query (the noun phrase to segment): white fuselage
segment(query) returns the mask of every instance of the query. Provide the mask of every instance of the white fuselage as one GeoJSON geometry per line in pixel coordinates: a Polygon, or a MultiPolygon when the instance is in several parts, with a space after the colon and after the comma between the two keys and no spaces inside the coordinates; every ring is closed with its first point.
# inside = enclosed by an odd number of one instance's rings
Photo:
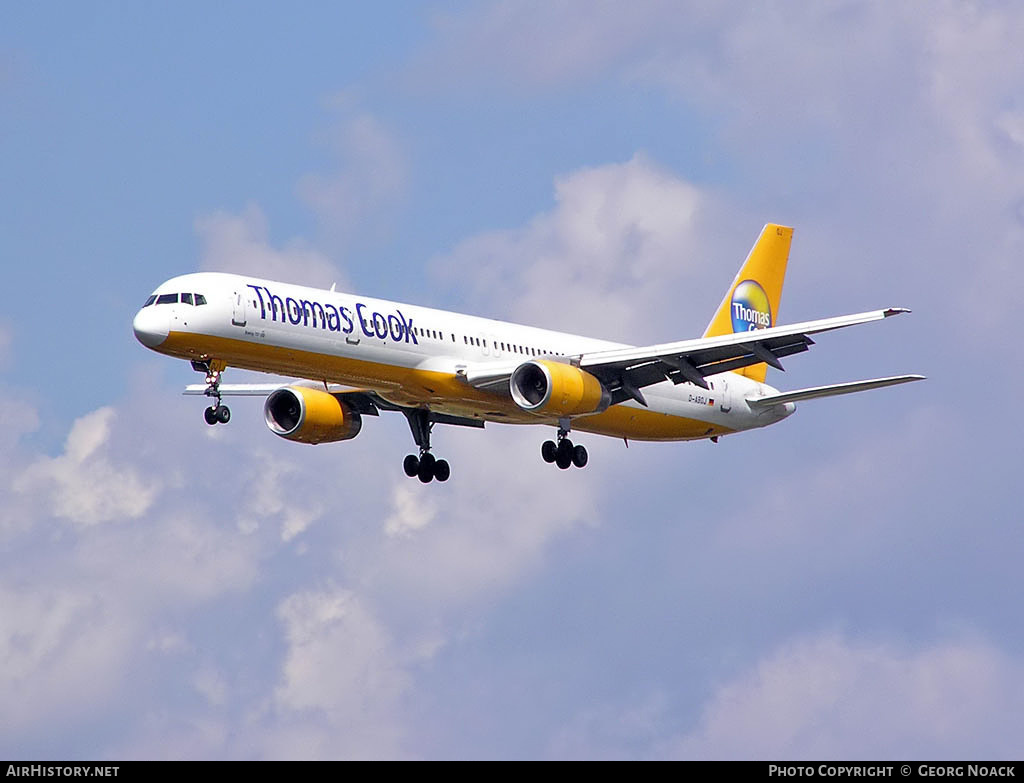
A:
{"type": "MultiPolygon", "coordinates": [[[[371,390],[394,404],[489,421],[557,425],[557,419],[523,410],[505,393],[475,388],[469,381],[474,372],[511,370],[523,362],[545,358],[566,361],[578,355],[628,347],[623,344],[401,303],[223,273],[196,273],[169,279],[154,292],[155,301],[139,310],[134,322],[136,337],[149,348],[173,356],[371,390]]],[[[733,372],[708,377],[709,390],[687,383],[662,382],[643,389],[647,407],[628,399],[601,412],[572,418],[572,429],[625,438],[645,440],[681,440],[710,437],[765,426],[788,416],[795,409],[792,403],[757,410],[745,400],[776,393],[772,388],[733,372]]]]}

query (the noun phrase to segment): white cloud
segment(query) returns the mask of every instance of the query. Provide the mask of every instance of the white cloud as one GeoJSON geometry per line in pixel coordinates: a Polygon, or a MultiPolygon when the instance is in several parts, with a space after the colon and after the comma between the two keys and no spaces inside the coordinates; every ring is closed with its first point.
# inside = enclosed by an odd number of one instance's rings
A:
{"type": "Polygon", "coordinates": [[[995,118],[995,127],[1004,134],[1006,138],[1016,146],[1024,148],[1024,112],[1018,111],[1007,111],[1002,113],[995,118]]]}
{"type": "MultiPolygon", "coordinates": [[[[452,479],[446,484],[424,485],[399,473],[394,480],[393,505],[388,517],[392,529],[406,532],[389,538],[376,557],[375,571],[384,570],[390,594],[399,594],[423,616],[418,630],[431,630],[430,623],[449,613],[484,604],[501,594],[522,575],[539,567],[549,546],[574,530],[597,523],[605,473],[614,469],[609,463],[599,464],[600,443],[586,471],[561,472],[541,460],[539,450],[542,440],[555,434],[534,428],[504,428],[492,425],[487,433],[477,431],[435,430],[435,453],[452,463],[452,479]],[[411,527],[423,517],[408,512],[414,498],[426,503],[429,523],[411,527]],[[487,448],[487,456],[480,456],[480,448],[487,448]]],[[[379,574],[371,584],[378,585],[379,574]]]]}
{"type": "Polygon", "coordinates": [[[335,115],[331,128],[322,136],[334,162],[334,170],[327,174],[306,174],[298,183],[298,195],[316,212],[327,239],[342,246],[349,244],[356,236],[372,233],[388,226],[390,213],[405,192],[407,176],[403,150],[398,140],[379,118],[356,106],[353,98],[343,94],[334,97],[329,106],[335,115]]]}
{"type": "Polygon", "coordinates": [[[47,501],[56,516],[81,525],[89,525],[116,520],[137,519],[148,511],[159,490],[160,483],[154,476],[144,480],[129,463],[116,464],[110,458],[108,446],[111,422],[115,416],[114,408],[105,407],[77,419],[67,437],[64,454],[55,458],[41,457],[13,481],[13,488],[18,492],[33,492],[42,500],[47,501]]]}
{"type": "Polygon", "coordinates": [[[223,677],[212,665],[205,665],[197,671],[193,679],[193,688],[207,700],[211,706],[218,707],[224,706],[226,702],[228,689],[223,677]]]}
{"type": "Polygon", "coordinates": [[[6,741],[13,741],[28,727],[60,715],[63,720],[79,720],[86,716],[90,703],[98,705],[120,689],[119,677],[124,671],[132,629],[121,625],[105,600],[80,585],[68,588],[42,584],[32,585],[30,589],[12,589],[0,584],[0,603],[4,607],[0,625],[0,661],[4,674],[0,681],[0,724],[5,726],[6,741]]]}
{"type": "Polygon", "coordinates": [[[919,649],[853,640],[832,633],[791,641],[715,691],[706,706],[697,729],[666,749],[668,755],[697,758],[808,759],[1015,758],[1019,753],[1017,729],[1024,717],[1024,666],[987,643],[975,640],[945,641],[919,649]]]}
{"type": "Polygon", "coordinates": [[[291,595],[280,604],[277,614],[284,627],[288,648],[283,669],[283,681],[276,691],[276,701],[280,706],[293,710],[319,709],[331,715],[341,711],[358,715],[392,702],[406,687],[406,677],[392,664],[388,634],[366,610],[353,592],[335,589],[320,592],[309,591],[291,595]]]}
{"type": "Polygon", "coordinates": [[[629,4],[570,2],[540,4],[499,2],[439,20],[437,41],[410,67],[431,90],[459,92],[468,84],[511,92],[567,91],[593,80],[639,90],[658,89],[713,121],[713,130],[701,129],[701,144],[743,171],[743,188],[734,193],[733,206],[785,221],[812,218],[816,245],[801,245],[800,254],[817,262],[818,286],[830,285],[852,297],[885,279],[890,288],[925,296],[941,318],[954,318],[969,339],[1013,326],[1015,287],[1009,285],[1024,247],[1021,213],[1024,161],[1018,144],[1024,64],[1016,51],[1024,29],[1024,11],[1015,5],[938,2],[926,13],[885,2],[811,2],[772,6],[681,4],[656,1],[629,4]],[[955,286],[921,284],[924,276],[953,277],[961,281],[955,286]],[[474,62],[473,74],[465,75],[464,62],[474,62]],[[791,216],[776,215],[781,205],[791,216]]]}
{"type": "MultiPolygon", "coordinates": [[[[248,589],[257,577],[264,543],[218,523],[246,485],[233,486],[226,500],[216,500],[225,485],[216,478],[225,475],[224,459],[210,454],[202,438],[193,439],[191,449],[182,448],[188,437],[170,416],[153,417],[154,394],[136,389],[129,402],[120,408],[105,407],[81,417],[72,426],[60,456],[33,456],[27,448],[11,454],[11,492],[3,493],[5,566],[0,591],[4,610],[0,625],[0,661],[8,675],[0,681],[0,720],[5,726],[4,748],[23,747],[39,725],[66,727],[103,715],[130,714],[136,699],[144,700],[174,680],[176,663],[199,654],[191,641],[199,608],[212,598],[248,589]],[[135,689],[132,700],[120,701],[127,687],[135,689]],[[153,675],[153,669],[165,671],[167,678],[153,675]]],[[[217,682],[205,673],[196,684],[217,701],[217,682]]],[[[200,649],[208,655],[209,634],[200,634],[200,649]]],[[[7,398],[0,409],[14,410],[7,398]]],[[[158,405],[170,401],[156,395],[158,405]]]]}
{"type": "MultiPolygon", "coordinates": [[[[953,409],[927,409],[902,428],[879,430],[795,476],[781,476],[765,458],[737,491],[734,472],[756,447],[700,457],[693,446],[666,446],[609,459],[614,445],[584,436],[593,458],[587,471],[559,472],[539,461],[537,428],[437,429],[434,448],[454,465],[450,483],[424,486],[401,475],[399,462],[409,443],[402,421],[371,420],[357,442],[313,448],[276,441],[240,403],[231,427],[207,429],[195,409],[143,381],[125,405],[92,412],[75,423],[59,456],[41,456],[19,440],[40,423],[29,393],[2,394],[0,440],[5,492],[0,660],[9,675],[0,685],[6,741],[35,734],[63,752],[90,726],[88,754],[109,748],[103,725],[126,755],[401,756],[436,739],[421,710],[446,683],[429,668],[461,672],[468,659],[496,711],[514,701],[496,643],[484,630],[516,621],[508,607],[537,584],[571,587],[551,553],[567,554],[571,568],[586,562],[569,545],[592,537],[610,549],[665,544],[655,525],[678,525],[681,552],[668,552],[661,587],[694,602],[681,567],[734,569],[775,554],[758,608],[787,601],[816,578],[778,563],[846,568],[822,614],[864,611],[861,585],[884,572],[878,553],[918,554],[898,534],[933,545],[919,565],[932,577],[953,547],[913,514],[912,504],[955,483],[947,439],[983,462],[987,444],[953,409]],[[761,493],[760,514],[733,514],[752,491],[761,493]]],[[[1015,311],[980,296],[1013,297],[1019,239],[1020,175],[1019,18],[1011,8],[942,4],[928,14],[887,10],[891,4],[831,4],[762,11],[642,4],[503,3],[442,22],[440,42],[452,69],[473,61],[476,86],[550,91],[601,78],[661,90],[716,119],[715,139],[745,173],[724,190],[694,185],[645,156],[565,173],[555,183],[556,206],[522,227],[470,237],[436,265],[442,281],[466,281],[474,307],[553,327],[637,341],[694,333],[716,303],[692,294],[713,277],[718,295],[741,259],[711,256],[709,234],[722,231],[723,200],[745,251],[761,221],[741,230],[735,213],[788,199],[786,187],[807,191],[795,203],[838,215],[803,257],[858,260],[867,245],[892,255],[845,265],[874,288],[927,272],[940,283],[919,288],[954,342],[986,318],[1010,318],[1015,311]],[[982,313],[950,318],[950,300],[982,313]]],[[[495,720],[504,748],[554,748],[555,754],[684,755],[944,754],[1009,755],[1009,730],[1021,724],[1021,664],[986,642],[880,643],[832,634],[803,638],[767,653],[751,638],[677,639],[668,624],[659,642],[684,648],[679,664],[739,655],[759,662],[715,689],[693,733],[665,743],[675,712],[689,712],[706,679],[681,685],[673,663],[649,674],[669,683],[633,708],[585,708],[565,731],[532,704],[495,720]]],[[[357,224],[384,219],[405,190],[406,163],[395,135],[376,116],[347,104],[328,134],[337,170],[304,178],[297,188],[338,241],[350,242],[357,224]]],[[[255,206],[198,220],[204,267],[347,287],[330,259],[302,241],[272,243],[265,215],[255,206]]],[[[969,611],[943,606],[942,591],[926,606],[868,606],[872,618],[911,625],[969,611]]],[[[641,612],[655,599],[631,593],[636,571],[622,553],[622,572],[599,573],[622,613],[641,612]]],[[[526,668],[537,673],[565,652],[533,626],[521,632],[526,668]]],[[[742,624],[756,619],[725,597],[706,605],[742,624]]],[[[453,735],[466,728],[448,714],[430,714],[453,735]]],[[[735,578],[736,603],[754,594],[750,579],[735,578]]],[[[566,712],[574,708],[555,687],[548,703],[566,712]]],[[[615,667],[606,650],[594,650],[595,667],[615,667]]],[[[808,448],[795,434],[778,451],[808,448]]],[[[1002,563],[991,564],[985,578],[999,582],[1002,563]]]]}
{"type": "MultiPolygon", "coordinates": [[[[282,541],[289,542],[308,529],[324,513],[323,503],[316,500],[314,495],[299,497],[288,490],[294,484],[300,469],[296,463],[281,459],[279,455],[261,449],[250,456],[247,472],[251,489],[246,495],[245,503],[238,518],[239,529],[248,533],[255,531],[259,519],[280,518],[281,522],[280,533],[282,541]]],[[[273,443],[270,448],[284,446],[279,443],[273,443]]]]}
{"type": "Polygon", "coordinates": [[[280,250],[272,247],[269,240],[268,222],[260,208],[250,204],[240,215],[218,212],[196,220],[196,229],[202,241],[203,247],[200,269],[250,275],[326,288],[333,282],[345,288],[345,278],[324,254],[312,248],[302,240],[293,240],[280,250]]]}
{"type": "Polygon", "coordinates": [[[407,536],[426,526],[434,519],[438,512],[438,504],[422,494],[416,491],[416,487],[406,481],[393,486],[393,512],[385,521],[384,525],[385,533],[390,537],[407,536]]]}
{"type": "Polygon", "coordinates": [[[351,591],[331,588],[290,594],[278,607],[277,614],[283,626],[287,645],[281,681],[274,693],[279,720],[271,729],[276,755],[367,758],[395,756],[400,753],[401,699],[411,684],[387,631],[351,591]],[[310,710],[323,718],[308,725],[310,710]]]}
{"type": "Polygon", "coordinates": [[[707,219],[711,200],[697,188],[662,169],[640,153],[627,162],[582,169],[558,178],[555,183],[556,207],[536,217],[525,228],[479,235],[461,243],[450,256],[435,261],[435,269],[443,278],[472,286],[467,298],[477,303],[490,301],[490,307],[516,320],[571,332],[606,336],[613,339],[669,339],[651,321],[676,315],[681,292],[703,261],[698,221],[707,219]]]}

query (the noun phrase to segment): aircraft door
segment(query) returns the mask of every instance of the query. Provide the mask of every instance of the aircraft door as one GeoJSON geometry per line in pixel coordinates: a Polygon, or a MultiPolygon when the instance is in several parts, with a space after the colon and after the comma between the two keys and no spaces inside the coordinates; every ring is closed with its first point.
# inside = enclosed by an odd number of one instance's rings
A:
{"type": "Polygon", "coordinates": [[[719,400],[719,407],[720,411],[727,413],[731,411],[731,396],[728,382],[722,378],[715,381],[715,393],[719,400]]]}
{"type": "Polygon", "coordinates": [[[237,291],[233,293],[232,308],[232,324],[239,326],[246,326],[246,293],[237,291]]]}

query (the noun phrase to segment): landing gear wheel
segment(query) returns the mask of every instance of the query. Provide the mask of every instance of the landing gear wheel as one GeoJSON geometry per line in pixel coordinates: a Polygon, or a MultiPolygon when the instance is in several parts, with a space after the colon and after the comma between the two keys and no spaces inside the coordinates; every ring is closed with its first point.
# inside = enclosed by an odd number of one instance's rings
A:
{"type": "Polygon", "coordinates": [[[582,445],[576,445],[572,452],[572,462],[577,468],[581,468],[585,467],[588,461],[588,454],[586,448],[582,445]]]}
{"type": "Polygon", "coordinates": [[[405,457],[403,464],[403,468],[406,475],[411,478],[417,475],[418,473],[420,462],[419,458],[415,454],[410,454],[405,457]]]}
{"type": "Polygon", "coordinates": [[[434,471],[436,460],[433,455],[428,452],[423,454],[419,461],[419,466],[417,474],[419,479],[423,483],[429,483],[434,477],[434,471]]]}
{"type": "Polygon", "coordinates": [[[446,460],[442,459],[435,462],[433,470],[435,479],[440,482],[444,482],[449,479],[451,472],[449,464],[446,460]]]}
{"type": "Polygon", "coordinates": [[[555,462],[560,469],[567,469],[572,464],[573,454],[573,444],[567,437],[559,442],[556,451],[556,457],[555,462]]]}
{"type": "Polygon", "coordinates": [[[552,441],[549,440],[542,443],[541,454],[544,461],[549,464],[555,462],[557,449],[556,444],[552,441]]]}
{"type": "Polygon", "coordinates": [[[212,406],[209,407],[204,410],[204,418],[207,424],[212,426],[216,424],[218,420],[216,410],[217,409],[212,406]]]}
{"type": "Polygon", "coordinates": [[[216,420],[222,424],[227,424],[230,420],[231,415],[230,410],[226,405],[218,405],[215,411],[216,420]]]}

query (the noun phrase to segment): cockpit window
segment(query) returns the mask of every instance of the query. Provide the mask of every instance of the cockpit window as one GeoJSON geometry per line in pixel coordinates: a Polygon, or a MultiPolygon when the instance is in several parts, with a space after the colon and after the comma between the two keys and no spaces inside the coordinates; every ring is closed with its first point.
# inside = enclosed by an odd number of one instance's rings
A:
{"type": "Polygon", "coordinates": [[[194,295],[195,299],[195,305],[198,306],[207,304],[207,301],[204,295],[197,293],[194,295]]]}
{"type": "Polygon", "coordinates": [[[174,294],[167,294],[161,295],[157,298],[156,303],[158,305],[164,304],[177,303],[179,295],[176,293],[174,294]]]}
{"type": "Polygon", "coordinates": [[[147,298],[143,307],[147,307],[151,305],[156,301],[157,297],[156,295],[152,295],[147,298]]]}
{"type": "Polygon", "coordinates": [[[184,304],[193,305],[193,295],[190,293],[182,293],[181,296],[181,302],[184,304]]]}

